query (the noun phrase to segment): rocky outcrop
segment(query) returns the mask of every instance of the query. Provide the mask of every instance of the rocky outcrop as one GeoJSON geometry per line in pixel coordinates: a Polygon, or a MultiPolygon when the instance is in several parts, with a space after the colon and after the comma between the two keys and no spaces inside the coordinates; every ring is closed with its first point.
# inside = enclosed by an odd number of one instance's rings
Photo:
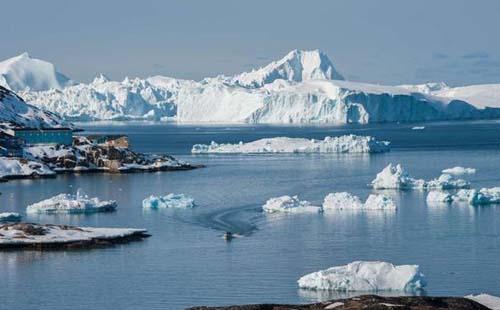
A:
{"type": "Polygon", "coordinates": [[[311,310],[324,309],[347,310],[358,310],[356,309],[371,310],[396,309],[401,310],[434,310],[441,309],[468,310],[486,310],[490,309],[470,299],[459,297],[440,297],[418,296],[385,297],[374,295],[364,295],[345,299],[333,300],[319,303],[302,305],[268,304],[263,304],[219,307],[194,307],[189,310],[289,310],[311,310]]]}

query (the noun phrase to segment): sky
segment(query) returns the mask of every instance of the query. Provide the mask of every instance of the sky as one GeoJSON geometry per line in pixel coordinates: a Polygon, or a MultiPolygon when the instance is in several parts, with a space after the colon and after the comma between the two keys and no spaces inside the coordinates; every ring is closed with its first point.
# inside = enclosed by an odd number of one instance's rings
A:
{"type": "Polygon", "coordinates": [[[223,74],[228,75],[260,67],[283,56],[293,49],[319,49],[327,54],[341,73],[349,80],[391,85],[443,81],[451,85],[490,83],[500,83],[500,20],[497,16],[500,11],[500,1],[492,0],[465,1],[461,0],[349,0],[309,1],[255,0],[249,1],[227,0],[181,0],[177,1],[127,0],[113,1],[18,0],[2,2],[2,37],[0,41],[0,59],[6,59],[26,51],[32,56],[54,63],[60,71],[76,81],[89,82],[99,72],[119,81],[125,77],[145,77],[157,74],[198,80],[208,76],[223,74]]]}

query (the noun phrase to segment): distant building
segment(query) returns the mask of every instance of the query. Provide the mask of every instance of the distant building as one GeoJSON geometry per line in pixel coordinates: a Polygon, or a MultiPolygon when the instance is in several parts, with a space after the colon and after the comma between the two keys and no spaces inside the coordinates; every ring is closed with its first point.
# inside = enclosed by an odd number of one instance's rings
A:
{"type": "Polygon", "coordinates": [[[42,144],[55,144],[72,145],[73,132],[71,128],[46,128],[42,129],[34,128],[27,128],[23,127],[21,128],[14,128],[10,129],[6,132],[17,138],[24,140],[25,144],[31,145],[42,144]]]}
{"type": "Polygon", "coordinates": [[[24,144],[24,140],[20,138],[15,137],[8,134],[0,131],[0,156],[17,157],[22,157],[24,154],[23,148],[24,144]]]}
{"type": "Polygon", "coordinates": [[[128,148],[129,146],[129,141],[128,136],[124,135],[91,135],[87,136],[87,138],[91,143],[96,144],[108,146],[119,147],[128,148]]]}

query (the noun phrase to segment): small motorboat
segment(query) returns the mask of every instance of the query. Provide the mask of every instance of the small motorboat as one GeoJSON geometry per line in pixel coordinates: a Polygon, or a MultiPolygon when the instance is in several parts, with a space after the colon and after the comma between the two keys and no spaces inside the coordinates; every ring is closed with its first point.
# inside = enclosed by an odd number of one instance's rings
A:
{"type": "Polygon", "coordinates": [[[227,241],[229,241],[233,239],[234,237],[233,233],[226,231],[223,236],[223,238],[227,241]]]}

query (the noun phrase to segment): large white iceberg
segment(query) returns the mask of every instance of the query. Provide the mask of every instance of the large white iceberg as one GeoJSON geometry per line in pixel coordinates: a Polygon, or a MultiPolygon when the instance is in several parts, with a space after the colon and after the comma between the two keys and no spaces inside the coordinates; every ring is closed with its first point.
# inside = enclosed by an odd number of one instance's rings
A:
{"type": "Polygon", "coordinates": [[[376,153],[390,151],[389,142],[385,141],[379,141],[372,137],[368,136],[345,135],[337,137],[326,137],[322,140],[299,138],[279,137],[262,139],[246,143],[241,142],[237,144],[219,144],[213,141],[210,145],[197,144],[192,147],[192,154],[222,153],[230,154],[247,153],[376,153]]]}
{"type": "Polygon", "coordinates": [[[468,181],[454,177],[448,174],[441,174],[438,178],[427,181],[420,179],[413,178],[400,164],[395,165],[390,164],[377,174],[375,179],[370,183],[374,189],[456,189],[469,188],[470,184],[468,181]]]}
{"type": "Polygon", "coordinates": [[[298,280],[299,287],[304,289],[338,291],[413,291],[421,289],[426,286],[426,281],[425,277],[420,271],[418,265],[402,265],[396,266],[390,263],[377,261],[356,261],[343,266],[338,266],[305,275],[298,280]]]}
{"type": "Polygon", "coordinates": [[[20,221],[22,217],[19,213],[11,212],[4,212],[0,213],[0,222],[16,222],[20,221]]]}
{"type": "Polygon", "coordinates": [[[27,213],[43,214],[46,213],[50,214],[59,213],[84,213],[107,212],[114,211],[117,207],[116,201],[111,200],[107,201],[103,201],[98,198],[91,198],[78,192],[77,195],[67,194],[60,194],[45,200],[29,205],[26,210],[27,213]]]}
{"type": "Polygon", "coordinates": [[[301,200],[296,196],[290,196],[286,195],[283,196],[272,198],[267,201],[262,208],[264,212],[271,213],[283,212],[286,213],[317,213],[322,212],[322,208],[317,206],[312,205],[309,201],[301,200]]]}
{"type": "Polygon", "coordinates": [[[452,175],[463,175],[474,174],[476,173],[476,169],[474,168],[466,168],[459,166],[455,166],[457,167],[449,168],[442,170],[442,173],[452,175]]]}
{"type": "Polygon", "coordinates": [[[178,208],[191,208],[195,207],[194,199],[183,194],[175,194],[171,193],[164,196],[156,196],[152,195],[144,199],[142,203],[143,208],[150,209],[178,208]]]}
{"type": "Polygon", "coordinates": [[[370,194],[364,204],[360,198],[356,196],[346,192],[339,192],[337,193],[331,193],[326,196],[323,203],[323,209],[325,212],[329,210],[396,210],[396,205],[394,200],[387,196],[382,194],[370,194]]]}

